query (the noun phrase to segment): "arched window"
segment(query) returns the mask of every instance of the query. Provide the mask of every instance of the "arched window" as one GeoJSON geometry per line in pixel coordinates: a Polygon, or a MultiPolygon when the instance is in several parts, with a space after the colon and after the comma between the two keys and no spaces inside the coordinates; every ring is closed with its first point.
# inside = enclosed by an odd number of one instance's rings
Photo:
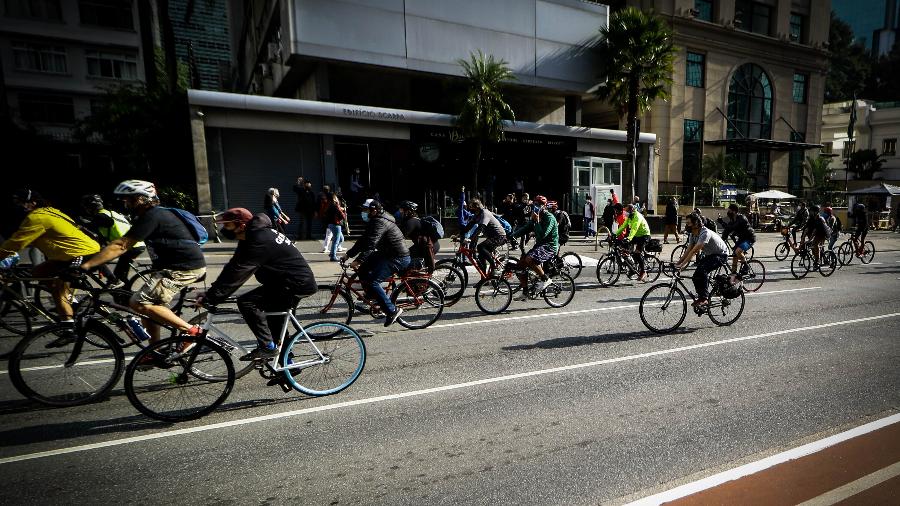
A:
{"type": "Polygon", "coordinates": [[[771,139],[772,127],[772,107],[773,95],[770,79],[763,69],[757,65],[748,63],[739,67],[732,77],[729,87],[727,115],[730,121],[727,134],[728,139],[739,138],[750,138],[771,139]]]}

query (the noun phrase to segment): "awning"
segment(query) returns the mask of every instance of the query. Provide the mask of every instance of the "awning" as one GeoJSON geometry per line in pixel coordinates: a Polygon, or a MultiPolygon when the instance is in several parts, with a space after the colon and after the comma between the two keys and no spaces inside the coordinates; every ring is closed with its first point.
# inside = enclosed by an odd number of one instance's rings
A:
{"type": "Polygon", "coordinates": [[[847,192],[848,195],[900,195],[900,187],[883,183],[870,187],[847,192]]]}
{"type": "Polygon", "coordinates": [[[787,151],[817,149],[823,148],[823,144],[817,144],[800,142],[780,141],[767,139],[747,138],[736,138],[734,139],[726,139],[706,141],[706,144],[718,146],[723,145],[734,151],[748,152],[768,150],[781,151],[787,151]]]}

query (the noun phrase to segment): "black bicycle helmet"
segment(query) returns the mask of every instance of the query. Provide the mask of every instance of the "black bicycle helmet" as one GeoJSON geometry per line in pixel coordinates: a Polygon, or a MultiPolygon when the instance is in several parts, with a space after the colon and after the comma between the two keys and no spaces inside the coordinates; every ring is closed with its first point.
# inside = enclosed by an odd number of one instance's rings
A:
{"type": "Polygon", "coordinates": [[[89,194],[81,197],[81,204],[82,208],[88,211],[97,212],[104,208],[104,204],[103,200],[100,195],[94,194],[89,194]]]}
{"type": "Polygon", "coordinates": [[[417,211],[418,205],[414,202],[407,200],[402,202],[397,206],[401,209],[408,209],[413,211],[417,211]]]}

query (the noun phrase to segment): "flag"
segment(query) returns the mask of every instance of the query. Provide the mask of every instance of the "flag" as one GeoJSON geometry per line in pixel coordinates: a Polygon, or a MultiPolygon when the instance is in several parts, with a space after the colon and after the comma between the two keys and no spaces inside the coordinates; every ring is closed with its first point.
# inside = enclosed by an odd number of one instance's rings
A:
{"type": "Polygon", "coordinates": [[[847,133],[850,141],[854,139],[855,124],[857,119],[856,104],[856,96],[854,93],[850,112],[850,116],[847,133]]]}

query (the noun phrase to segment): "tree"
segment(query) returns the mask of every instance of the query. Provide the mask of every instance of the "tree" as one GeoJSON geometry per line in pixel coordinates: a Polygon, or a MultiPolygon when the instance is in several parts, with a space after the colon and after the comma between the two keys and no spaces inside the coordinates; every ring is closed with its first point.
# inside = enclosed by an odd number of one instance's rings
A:
{"type": "Polygon", "coordinates": [[[502,88],[504,82],[515,80],[514,76],[504,60],[497,61],[492,55],[485,56],[480,50],[476,53],[470,53],[470,60],[458,59],[458,64],[462,67],[468,82],[466,97],[456,122],[464,137],[475,140],[475,156],[472,182],[474,191],[478,191],[478,178],[483,146],[485,142],[499,143],[504,137],[504,129],[503,120],[515,121],[515,115],[510,105],[505,101],[502,88]]]}
{"type": "Polygon", "coordinates": [[[848,162],[847,171],[856,175],[857,179],[865,180],[869,180],[873,179],[876,172],[880,171],[884,161],[883,155],[878,155],[875,149],[869,149],[865,150],[861,150],[851,153],[848,162]]]}
{"type": "Polygon", "coordinates": [[[854,41],[854,37],[851,27],[840,19],[832,11],[829,38],[829,71],[826,79],[825,102],[833,102],[850,100],[854,94],[862,91],[866,84],[872,71],[873,60],[870,58],[864,45],[854,41]]]}
{"type": "Polygon", "coordinates": [[[806,157],[804,164],[803,184],[811,194],[809,197],[813,202],[825,201],[832,190],[832,183],[830,179],[830,165],[833,160],[829,157],[820,157],[815,158],[811,157],[806,157]]]}
{"type": "Polygon", "coordinates": [[[620,117],[626,116],[626,140],[627,156],[631,166],[629,188],[631,195],[623,195],[627,200],[635,195],[636,153],[639,115],[648,112],[655,100],[669,98],[668,86],[672,84],[673,64],[676,52],[673,42],[673,32],[663,19],[652,13],[645,13],[635,7],[627,7],[612,14],[607,26],[600,29],[602,40],[598,45],[605,76],[601,76],[602,81],[597,90],[598,97],[617,107],[620,117]]]}

